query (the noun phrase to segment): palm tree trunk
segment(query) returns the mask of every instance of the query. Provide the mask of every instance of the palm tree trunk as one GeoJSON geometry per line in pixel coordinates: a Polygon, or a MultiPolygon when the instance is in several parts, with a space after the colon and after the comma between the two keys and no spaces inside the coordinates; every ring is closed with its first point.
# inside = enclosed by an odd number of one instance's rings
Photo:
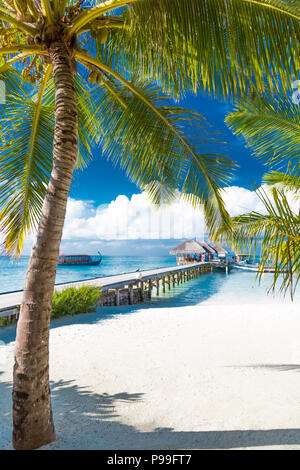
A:
{"type": "Polygon", "coordinates": [[[55,127],[53,151],[53,168],[47,190],[35,243],[33,247],[26,277],[24,293],[18,322],[15,355],[13,395],[13,444],[15,449],[35,449],[56,439],[52,415],[49,381],[49,335],[50,317],[58,256],[65,216],[67,200],[78,151],[77,107],[70,53],[64,43],[54,43],[49,50],[52,65],[55,87],[55,127]]]}

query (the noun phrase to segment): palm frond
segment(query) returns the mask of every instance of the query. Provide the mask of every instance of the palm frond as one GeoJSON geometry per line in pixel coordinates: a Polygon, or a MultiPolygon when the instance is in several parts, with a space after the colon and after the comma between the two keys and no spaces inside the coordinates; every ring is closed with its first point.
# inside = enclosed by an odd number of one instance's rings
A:
{"type": "MultiPolygon", "coordinates": [[[[2,94],[1,98],[4,98],[4,102],[0,104],[0,117],[2,118],[5,114],[5,108],[7,96],[13,93],[19,93],[21,85],[21,79],[20,75],[17,70],[11,67],[0,71],[0,79],[2,83],[2,94]]],[[[2,135],[3,130],[3,126],[0,121],[0,134],[2,135]]]]}
{"type": "MultiPolygon", "coordinates": [[[[2,124],[1,131],[4,137],[0,145],[0,225],[2,234],[5,238],[5,250],[9,253],[17,256],[21,254],[23,243],[28,233],[36,229],[41,213],[44,198],[52,167],[52,149],[54,126],[54,85],[47,72],[35,91],[28,90],[28,94],[12,93],[8,95],[6,104],[2,108],[2,124]]],[[[81,77],[75,79],[76,92],[78,101],[78,118],[79,152],[77,163],[77,168],[84,168],[92,157],[92,144],[95,140],[99,126],[96,122],[93,103],[88,87],[81,77]]]]}
{"type": "MultiPolygon", "coordinates": [[[[34,36],[38,32],[36,28],[26,22],[20,20],[18,17],[16,10],[11,10],[7,8],[7,6],[0,5],[0,18],[1,22],[5,25],[6,24],[12,25],[17,30],[25,33],[28,35],[34,36]]],[[[27,4],[26,7],[27,9],[27,4]]]]}
{"type": "Polygon", "coordinates": [[[93,157],[93,150],[98,139],[102,131],[99,119],[98,119],[92,93],[92,89],[83,77],[78,74],[75,78],[75,86],[78,110],[78,139],[79,137],[78,151],[77,168],[82,169],[86,168],[93,157]]]}
{"type": "Polygon", "coordinates": [[[232,244],[233,249],[248,252],[250,256],[254,256],[259,250],[260,258],[260,264],[259,271],[257,276],[260,281],[267,276],[270,281],[269,290],[275,291],[278,288],[284,295],[289,290],[292,300],[300,278],[300,204],[295,212],[292,209],[287,194],[283,191],[273,188],[270,195],[262,188],[257,190],[257,194],[263,204],[264,212],[260,212],[253,211],[247,214],[232,218],[232,230],[229,230],[225,227],[219,229],[218,238],[232,244]],[[266,274],[266,267],[270,266],[274,266],[274,272],[266,274]]]}
{"type": "Polygon", "coordinates": [[[261,188],[257,193],[261,200],[264,207],[265,213],[252,212],[234,218],[232,222],[232,232],[221,227],[219,231],[239,249],[246,249],[255,252],[261,242],[261,256],[259,278],[261,279],[265,268],[269,263],[275,267],[275,272],[271,276],[271,289],[274,290],[276,286],[284,293],[289,289],[292,298],[299,280],[300,254],[300,209],[299,198],[300,180],[299,176],[300,128],[300,108],[292,102],[292,88],[285,89],[281,86],[277,95],[271,95],[270,90],[263,94],[257,92],[251,96],[245,97],[236,105],[236,109],[225,120],[233,132],[244,137],[256,156],[263,159],[269,170],[262,181],[268,185],[271,196],[261,188]]]}
{"type": "Polygon", "coordinates": [[[291,193],[294,193],[296,197],[300,198],[300,173],[298,168],[294,174],[289,173],[285,173],[273,171],[264,175],[263,182],[269,185],[269,186],[274,187],[283,191],[287,191],[291,193]]]}
{"type": "Polygon", "coordinates": [[[48,180],[52,165],[52,146],[54,121],[53,112],[49,112],[48,106],[43,106],[42,95],[36,99],[27,96],[11,95],[6,105],[7,116],[6,120],[5,139],[0,144],[0,202],[1,206],[0,217],[1,230],[5,237],[5,248],[8,253],[19,255],[22,249],[23,243],[26,236],[32,228],[37,226],[41,214],[41,210],[48,180]]]}
{"type": "Polygon", "coordinates": [[[142,187],[147,186],[149,195],[152,201],[156,204],[161,202],[162,187],[165,187],[164,193],[172,198],[175,190],[179,190],[183,198],[194,205],[204,204],[208,221],[208,225],[212,228],[221,218],[228,221],[228,215],[224,208],[220,188],[230,180],[235,165],[227,156],[203,151],[204,148],[221,146],[221,142],[211,135],[209,127],[203,117],[197,113],[172,105],[166,97],[162,97],[161,90],[146,83],[130,83],[143,96],[144,100],[123,86],[111,81],[109,88],[102,86],[96,87],[94,100],[98,105],[98,116],[105,133],[100,138],[104,153],[108,158],[112,158],[115,164],[119,163],[131,179],[142,187]],[[161,118],[156,117],[158,111],[161,118]]]}
{"type": "Polygon", "coordinates": [[[184,94],[187,87],[205,90],[215,95],[235,96],[252,88],[260,90],[264,89],[264,77],[267,77],[269,85],[274,86],[273,80],[279,80],[283,86],[289,85],[299,69],[300,9],[298,1],[262,0],[139,0],[129,4],[128,8],[122,13],[127,28],[110,32],[109,41],[98,47],[98,58],[122,74],[140,73],[140,78],[153,79],[163,86],[165,91],[176,96],[184,94]]]}
{"type": "Polygon", "coordinates": [[[225,119],[229,127],[236,135],[242,135],[253,150],[254,154],[260,158],[272,169],[282,170],[287,171],[288,166],[299,167],[300,139],[300,107],[292,102],[288,95],[288,91],[282,89],[280,94],[272,95],[268,94],[264,95],[256,93],[249,97],[245,97],[236,105],[235,110],[225,119]]]}
{"type": "MultiPolygon", "coordinates": [[[[201,203],[208,206],[206,212],[208,225],[212,231],[220,218],[229,223],[229,217],[224,207],[220,191],[221,186],[230,180],[234,164],[227,156],[211,153],[207,154],[202,151],[203,144],[212,140],[208,133],[205,138],[199,131],[203,126],[203,117],[179,107],[159,103],[162,99],[161,91],[152,85],[136,86],[133,81],[129,82],[119,74],[89,55],[82,53],[77,53],[77,58],[84,64],[91,64],[120,85],[126,91],[128,97],[133,96],[136,109],[140,108],[141,112],[138,122],[134,119],[135,115],[124,96],[123,101],[126,107],[120,106],[123,118],[122,126],[126,127],[126,120],[134,125],[135,144],[132,137],[128,140],[129,145],[138,145],[132,154],[135,159],[149,138],[152,147],[147,147],[148,158],[156,157],[152,162],[153,166],[153,173],[147,176],[155,180],[159,179],[156,171],[165,168],[162,177],[170,183],[173,181],[174,187],[180,188],[185,198],[195,204],[201,203]],[[153,125],[162,133],[157,140],[151,139],[159,135],[153,132],[153,125]],[[196,171],[196,179],[192,172],[191,167],[196,171]],[[143,122],[143,132],[138,132],[143,122]],[[143,120],[143,116],[148,117],[147,121],[143,120]],[[161,156],[157,158],[157,149],[161,156]],[[162,158],[164,159],[163,167],[161,166],[162,158]]],[[[133,175],[137,183],[141,184],[140,174],[144,180],[143,165],[141,158],[134,166],[135,171],[133,175]]],[[[122,96],[122,88],[113,95],[122,96]]],[[[131,154],[127,153],[123,155],[124,160],[131,154]]],[[[106,137],[110,143],[111,139],[106,133],[106,137]]],[[[117,100],[119,109],[121,100],[117,100]]],[[[112,120],[108,120],[111,129],[112,120]]],[[[118,135],[111,130],[113,136],[118,135]]],[[[127,166],[127,170],[132,167],[127,166]]]]}

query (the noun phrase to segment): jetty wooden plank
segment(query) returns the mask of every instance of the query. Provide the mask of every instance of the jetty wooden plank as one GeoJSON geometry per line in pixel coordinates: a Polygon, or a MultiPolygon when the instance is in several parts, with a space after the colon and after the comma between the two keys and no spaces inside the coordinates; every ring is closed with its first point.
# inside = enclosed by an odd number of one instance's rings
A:
{"type": "MultiPolygon", "coordinates": [[[[76,288],[87,285],[91,285],[100,287],[104,290],[114,289],[118,289],[126,287],[131,290],[133,285],[141,284],[141,281],[149,283],[150,290],[154,280],[155,284],[159,291],[159,282],[163,277],[167,278],[166,282],[169,288],[172,281],[175,287],[175,275],[179,274],[185,276],[187,280],[192,278],[188,275],[198,267],[211,266],[211,263],[207,262],[198,263],[176,266],[160,268],[148,270],[96,278],[92,279],[59,284],[54,287],[57,292],[69,287],[76,287],[76,288]]],[[[0,317],[5,317],[11,315],[20,304],[22,299],[23,291],[17,291],[13,292],[0,294],[0,317]]],[[[130,294],[130,299],[132,302],[132,294],[130,294]]],[[[118,297],[115,302],[118,304],[118,297]]]]}

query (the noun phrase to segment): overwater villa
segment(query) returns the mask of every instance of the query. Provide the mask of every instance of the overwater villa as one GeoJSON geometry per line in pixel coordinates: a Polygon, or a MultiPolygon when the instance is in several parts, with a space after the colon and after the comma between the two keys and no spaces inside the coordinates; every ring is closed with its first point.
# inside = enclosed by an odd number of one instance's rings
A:
{"type": "Polygon", "coordinates": [[[237,253],[235,253],[235,261],[238,262],[244,262],[248,260],[249,258],[249,254],[237,253]]]}
{"type": "Polygon", "coordinates": [[[208,261],[218,260],[222,260],[226,259],[228,252],[225,248],[218,246],[213,245],[203,241],[193,240],[188,240],[181,243],[171,251],[170,250],[170,254],[176,255],[177,265],[208,261]]]}

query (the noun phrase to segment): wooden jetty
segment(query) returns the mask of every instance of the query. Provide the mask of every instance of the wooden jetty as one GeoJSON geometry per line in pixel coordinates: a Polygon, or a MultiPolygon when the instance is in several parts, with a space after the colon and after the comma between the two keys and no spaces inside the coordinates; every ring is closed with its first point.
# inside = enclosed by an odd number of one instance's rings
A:
{"type": "MultiPolygon", "coordinates": [[[[101,288],[102,294],[99,302],[101,306],[110,306],[127,305],[144,302],[151,299],[152,291],[157,295],[161,292],[165,293],[166,291],[197,277],[203,273],[213,270],[212,264],[207,261],[198,263],[141,271],[98,278],[55,285],[55,291],[60,291],[68,287],[80,287],[86,285],[96,286],[101,288]]],[[[0,317],[7,317],[9,323],[17,318],[19,307],[22,299],[23,291],[17,291],[8,293],[0,294],[0,317]]]]}

